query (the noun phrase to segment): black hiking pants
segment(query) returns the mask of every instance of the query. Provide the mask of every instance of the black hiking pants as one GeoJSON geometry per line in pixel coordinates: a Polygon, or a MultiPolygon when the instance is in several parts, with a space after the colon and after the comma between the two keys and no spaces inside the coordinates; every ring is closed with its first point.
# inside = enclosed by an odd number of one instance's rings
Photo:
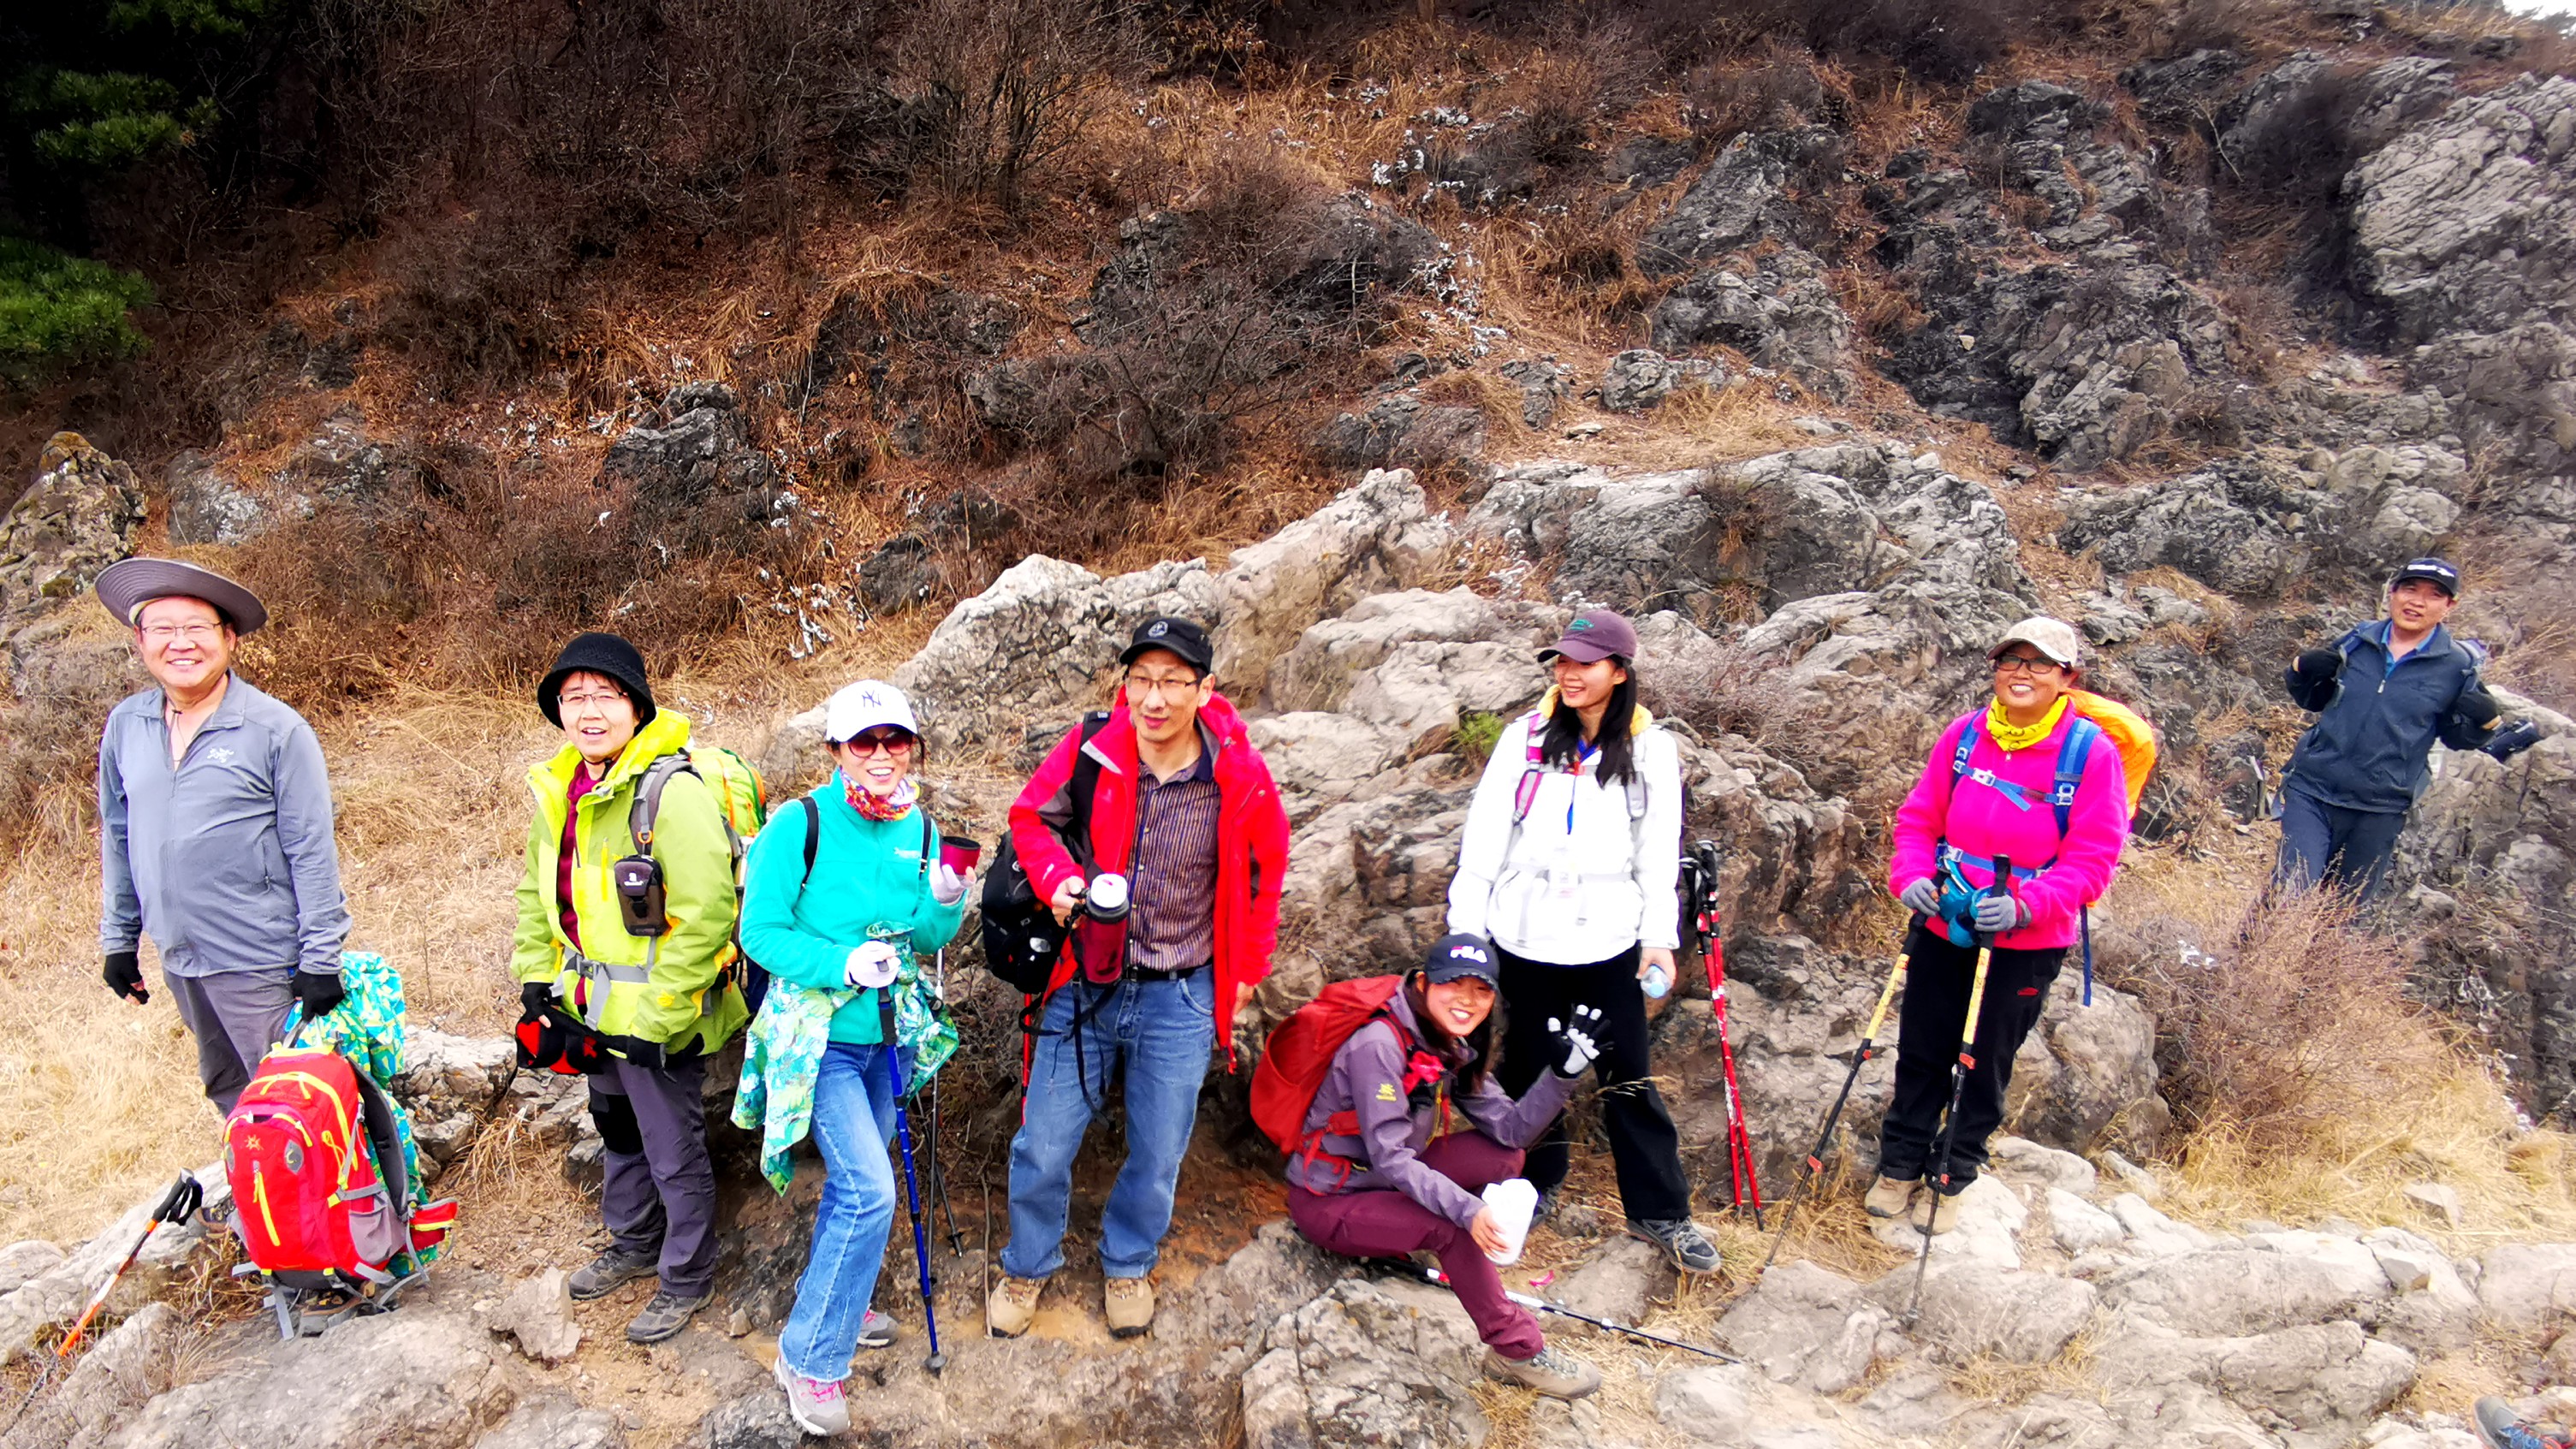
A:
{"type": "MultiPolygon", "coordinates": [[[[1893,1100],[1882,1125],[1879,1176],[1914,1181],[1938,1171],[1938,1136],[1949,1097],[1976,964],[1977,948],[1958,946],[1917,919],[1904,948],[1910,957],[1901,1005],[1893,1100]]],[[[1977,1028],[1975,1059],[1961,1098],[1949,1172],[1952,1191],[1962,1190],[1986,1164],[1988,1138],[2001,1124],[2014,1058],[2038,1020],[2068,948],[1994,950],[1977,1028]]]]}
{"type": "MultiPolygon", "coordinates": [[[[1548,1018],[1566,1019],[1575,1003],[1588,1004],[1603,1012],[1599,1053],[1593,1068],[1600,1084],[1599,1109],[1610,1141],[1625,1217],[1641,1221],[1687,1219],[1690,1215],[1689,1185],[1679,1155],[1677,1130],[1651,1077],[1645,998],[1637,976],[1640,948],[1633,944],[1618,956],[1594,964],[1569,966],[1526,960],[1498,947],[1500,994],[1507,1008],[1503,1046],[1495,1080],[1517,1100],[1549,1066],[1548,1018]]],[[[1568,1171],[1569,1151],[1561,1117],[1526,1154],[1524,1176],[1543,1193],[1556,1190],[1568,1171]]]]}

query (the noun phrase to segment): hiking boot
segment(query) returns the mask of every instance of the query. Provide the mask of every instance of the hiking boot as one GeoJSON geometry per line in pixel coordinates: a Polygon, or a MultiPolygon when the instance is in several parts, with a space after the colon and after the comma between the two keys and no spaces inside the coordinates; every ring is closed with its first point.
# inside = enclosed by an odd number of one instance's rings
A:
{"type": "Polygon", "coordinates": [[[1910,1213],[1910,1219],[1917,1228],[1927,1228],[1932,1235],[1946,1234],[1956,1227],[1960,1219],[1959,1199],[1961,1192],[1943,1193],[1936,1189],[1924,1193],[1910,1213]]]}
{"type": "Polygon", "coordinates": [[[605,1296],[630,1281],[658,1276],[658,1253],[631,1253],[612,1247],[572,1274],[569,1280],[569,1295],[576,1301],[587,1301],[605,1296]]]}
{"type": "Polygon", "coordinates": [[[1025,1333],[1034,1321],[1046,1279],[1021,1279],[1003,1274],[987,1299],[987,1329],[989,1337],[1016,1338],[1025,1333]]]}
{"type": "Polygon", "coordinates": [[[2503,1398],[2488,1395],[2476,1401],[2471,1418],[2479,1439],[2490,1449],[2566,1449],[2568,1438],[2540,1432],[2516,1414],[2503,1398]]]}
{"type": "Polygon", "coordinates": [[[1722,1265],[1719,1251],[1689,1219],[1645,1220],[1629,1219],[1626,1227],[1630,1235],[1654,1244],[1663,1250],[1681,1271],[1694,1274],[1705,1274],[1717,1271],[1722,1265]]]}
{"type": "Polygon", "coordinates": [[[864,1317],[862,1326],[856,1341],[858,1347],[864,1349],[881,1349],[891,1346],[899,1332],[899,1324],[890,1316],[869,1308],[864,1317]]]}
{"type": "Polygon", "coordinates": [[[684,1297],[665,1290],[658,1290],[627,1327],[626,1336],[629,1341],[640,1344],[658,1343],[675,1336],[686,1326],[693,1315],[711,1301],[712,1294],[684,1297]]]}
{"type": "Polygon", "coordinates": [[[1489,1348],[1484,1358],[1484,1371],[1488,1377],[1534,1390],[1538,1393],[1566,1400],[1582,1398],[1595,1392],[1601,1384],[1601,1374],[1594,1366],[1549,1347],[1543,1347],[1538,1354],[1523,1360],[1510,1359],[1489,1348]]]}
{"type": "Polygon", "coordinates": [[[1531,1226],[1535,1227],[1549,1218],[1557,1208],[1561,1189],[1548,1189],[1540,1193],[1532,1210],[1531,1226]]]}
{"type": "Polygon", "coordinates": [[[844,1433],[851,1427],[851,1420],[841,1382],[806,1378],[793,1372],[781,1356],[775,1361],[774,1378],[785,1392],[792,1419],[809,1435],[829,1437],[844,1433]]]}
{"type": "Polygon", "coordinates": [[[1131,1338],[1144,1335],[1149,1329],[1155,1308],[1155,1292],[1147,1278],[1113,1278],[1104,1281],[1104,1311],[1111,1334],[1117,1338],[1131,1338]]]}
{"type": "Polygon", "coordinates": [[[1906,1216],[1921,1185],[1918,1178],[1900,1179],[1878,1176],[1863,1198],[1866,1215],[1876,1218],[1889,1219],[1906,1216]]]}

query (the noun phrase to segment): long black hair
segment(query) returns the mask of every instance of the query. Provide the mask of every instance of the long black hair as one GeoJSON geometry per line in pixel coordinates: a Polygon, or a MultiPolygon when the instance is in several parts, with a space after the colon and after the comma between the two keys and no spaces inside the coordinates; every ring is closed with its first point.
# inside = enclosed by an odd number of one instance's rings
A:
{"type": "MultiPolygon", "coordinates": [[[[1614,655],[1609,658],[1627,674],[1613,689],[1594,742],[1600,752],[1595,779],[1604,789],[1615,783],[1624,786],[1637,778],[1631,729],[1639,686],[1639,676],[1631,659],[1614,655]]],[[[1571,770],[1575,767],[1583,739],[1579,713],[1559,698],[1545,727],[1540,757],[1546,764],[1571,770]]]]}
{"type": "MultiPolygon", "coordinates": [[[[1456,1096],[1465,1097],[1480,1091],[1493,1066],[1495,1040],[1504,1008],[1498,992],[1493,1007],[1480,1024],[1464,1039],[1471,1051],[1469,1059],[1452,1070],[1456,1096]]],[[[1441,1040],[1459,1041],[1434,1020],[1425,995],[1427,972],[1417,969],[1406,975],[1403,988],[1407,1006],[1427,1034],[1436,1033],[1441,1040]]]]}

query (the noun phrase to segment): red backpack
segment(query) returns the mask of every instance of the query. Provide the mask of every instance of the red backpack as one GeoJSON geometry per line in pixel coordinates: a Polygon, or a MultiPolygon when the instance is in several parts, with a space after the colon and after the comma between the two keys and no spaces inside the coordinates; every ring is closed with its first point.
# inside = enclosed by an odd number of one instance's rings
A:
{"type": "MultiPolygon", "coordinates": [[[[1402,976],[1386,975],[1332,982],[1272,1033],[1254,1073],[1250,1094],[1250,1112],[1255,1123],[1284,1154],[1316,1153],[1322,1135],[1357,1135],[1357,1120],[1348,1112],[1340,1113],[1313,1134],[1305,1129],[1306,1116],[1339,1050],[1360,1027],[1388,1015],[1386,1007],[1402,987],[1402,976]]],[[[1398,1025],[1399,1042],[1409,1050],[1415,1045],[1398,1025]]]]}
{"type": "Polygon", "coordinates": [[[271,1285],[282,1333],[293,1336],[297,1301],[304,1293],[327,1289],[361,1293],[395,1287],[399,1257],[405,1274],[417,1269],[413,1251],[431,1246],[453,1220],[452,1203],[423,1209],[410,1202],[391,1106],[378,1088],[335,1049],[289,1043],[268,1052],[226,1122],[224,1165],[234,1198],[234,1224],[251,1268],[271,1285]]]}

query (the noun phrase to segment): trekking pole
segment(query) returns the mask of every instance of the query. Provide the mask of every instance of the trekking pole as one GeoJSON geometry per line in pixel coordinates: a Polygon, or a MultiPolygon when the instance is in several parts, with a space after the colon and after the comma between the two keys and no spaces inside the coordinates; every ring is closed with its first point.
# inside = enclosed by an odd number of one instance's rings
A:
{"type": "Polygon", "coordinates": [[[924,1367],[935,1376],[945,1368],[947,1358],[939,1345],[935,1305],[935,1280],[931,1271],[928,1237],[924,1224],[915,1168],[914,1145],[905,1104],[907,1089],[902,1064],[892,996],[892,987],[879,988],[881,1035],[887,1054],[900,1151],[903,1162],[908,1214],[915,1245],[919,1288],[923,1301],[929,1350],[924,1367]]]}
{"type": "Polygon", "coordinates": [[[181,1224],[202,1205],[203,1188],[192,1175],[182,1172],[156,1207],[142,1234],[112,1274],[95,1292],[72,1329],[57,1347],[56,1359],[67,1359],[91,1323],[102,1310],[116,1285],[131,1267],[160,1226],[181,1224]]]}
{"type": "Polygon", "coordinates": [[[1693,928],[1709,978],[1714,1016],[1718,1027],[1727,1117],[1728,1149],[1733,1209],[1740,1213],[1750,1202],[1759,1231],[1765,1226],[1755,1153],[1744,1114],[1731,1043],[1725,983],[1723,944],[1717,892],[1718,858],[1714,842],[1700,840],[1690,851],[1695,866],[1693,928]]]}
{"type": "MultiPolygon", "coordinates": [[[[1959,1054],[1953,1068],[1952,1090],[1939,1139],[1936,1179],[1932,1182],[1933,1196],[1922,1225],[1922,1246],[1917,1275],[1903,1319],[1903,1326],[1911,1330],[1917,1318],[1934,1235],[1933,1227],[1941,1206],[1942,1190],[1948,1187],[1958,1119],[1968,1075],[1974,1069],[1977,1028],[1993,950],[1993,933],[1978,935],[1978,950],[1959,1054]]],[[[2011,897],[2012,864],[2007,857],[1995,858],[1994,884],[1989,887],[2011,897]]]]}
{"type": "MultiPolygon", "coordinates": [[[[1506,1289],[1503,1294],[1509,1301],[1531,1310],[1555,1314],[1647,1342],[1712,1358],[1729,1364],[1742,1364],[1745,1360],[1716,1349],[1703,1347],[1604,1318],[1593,1316],[1529,1294],[1506,1289]]],[[[1440,1269],[1413,1264],[1410,1260],[1387,1260],[1393,1263],[1400,1262],[1404,1270],[1436,1285],[1455,1288],[1440,1269]]]]}
{"type": "Polygon", "coordinates": [[[1822,1175],[1824,1153],[1829,1149],[1833,1133],[1864,1065],[1873,1057],[1876,1038],[1909,964],[1909,956],[1901,950],[1869,1019],[1847,1077],[1826,1116],[1814,1147],[1805,1159],[1806,1174],[1784,1205],[1784,1221],[1756,1277],[1772,1264],[1790,1232],[1798,1205],[1812,1195],[1822,1175]]]}

